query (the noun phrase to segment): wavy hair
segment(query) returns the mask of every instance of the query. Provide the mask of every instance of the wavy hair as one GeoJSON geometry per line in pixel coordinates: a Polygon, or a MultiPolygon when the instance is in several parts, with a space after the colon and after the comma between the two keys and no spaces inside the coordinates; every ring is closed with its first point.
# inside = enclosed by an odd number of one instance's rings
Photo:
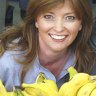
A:
{"type": "MultiPolygon", "coordinates": [[[[22,51],[26,52],[22,55],[25,57],[24,61],[20,62],[20,60],[16,60],[19,62],[25,65],[22,71],[21,78],[23,80],[27,70],[28,70],[30,63],[33,62],[33,61],[37,55],[39,49],[38,36],[38,32],[35,26],[35,21],[38,15],[42,14],[42,13],[46,12],[51,9],[54,8],[60,4],[65,4],[63,3],[67,1],[65,0],[29,0],[28,6],[26,12],[26,16],[24,20],[20,25],[15,27],[15,26],[8,28],[1,34],[0,35],[1,42],[0,43],[0,47],[2,48],[1,55],[7,50],[12,50],[17,48],[21,51],[22,51]],[[17,39],[19,38],[19,41],[17,42],[12,42],[17,39]],[[11,46],[8,45],[12,44],[11,45],[11,46]],[[28,67],[25,67],[26,66],[28,67]]],[[[94,51],[93,50],[89,42],[90,41],[90,37],[92,32],[92,22],[93,24],[92,15],[92,11],[90,6],[88,2],[88,0],[69,0],[70,3],[74,9],[77,17],[82,20],[82,29],[79,33],[76,39],[72,44],[71,46],[76,55],[76,67],[78,71],[89,72],[94,63],[95,57],[94,51]]]]}

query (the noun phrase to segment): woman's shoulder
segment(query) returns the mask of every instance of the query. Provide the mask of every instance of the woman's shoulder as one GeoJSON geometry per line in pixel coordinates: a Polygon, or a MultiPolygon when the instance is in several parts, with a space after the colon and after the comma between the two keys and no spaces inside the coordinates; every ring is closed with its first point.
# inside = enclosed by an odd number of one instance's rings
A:
{"type": "Polygon", "coordinates": [[[0,66],[2,64],[7,66],[7,64],[11,63],[13,61],[12,56],[10,52],[11,51],[7,51],[5,52],[4,52],[2,56],[0,58],[0,66]]]}
{"type": "Polygon", "coordinates": [[[19,71],[21,67],[20,68],[21,64],[18,64],[14,59],[15,53],[14,52],[6,51],[0,58],[0,78],[2,81],[3,82],[7,82],[8,78],[12,78],[15,74],[16,72],[20,72],[19,71]]]}
{"type": "MultiPolygon", "coordinates": [[[[12,51],[6,51],[0,58],[0,66],[2,66],[2,68],[12,68],[18,65],[19,64],[15,61],[14,57],[18,56],[16,54],[16,52],[12,51]]],[[[0,67],[0,69],[1,69],[1,68],[0,67]]]]}

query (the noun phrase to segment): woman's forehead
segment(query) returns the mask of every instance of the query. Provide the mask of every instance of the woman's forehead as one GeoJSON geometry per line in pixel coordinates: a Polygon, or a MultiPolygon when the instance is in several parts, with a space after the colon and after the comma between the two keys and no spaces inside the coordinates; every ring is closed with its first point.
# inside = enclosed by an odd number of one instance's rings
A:
{"type": "Polygon", "coordinates": [[[70,0],[67,1],[65,0],[67,2],[60,3],[56,5],[58,6],[52,6],[52,7],[47,9],[47,7],[46,7],[40,11],[39,10],[39,15],[49,12],[53,12],[57,10],[63,9],[62,12],[66,11],[66,9],[71,10],[69,11],[74,11],[75,13],[75,9],[73,7],[72,3],[68,1],[70,1],[70,0]]]}

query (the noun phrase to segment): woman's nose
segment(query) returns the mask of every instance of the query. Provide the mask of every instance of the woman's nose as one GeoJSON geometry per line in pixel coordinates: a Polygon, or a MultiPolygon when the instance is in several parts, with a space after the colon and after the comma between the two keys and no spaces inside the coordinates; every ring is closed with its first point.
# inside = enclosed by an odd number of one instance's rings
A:
{"type": "Polygon", "coordinates": [[[62,20],[56,20],[54,25],[54,29],[58,32],[60,32],[64,30],[64,25],[62,20]]]}

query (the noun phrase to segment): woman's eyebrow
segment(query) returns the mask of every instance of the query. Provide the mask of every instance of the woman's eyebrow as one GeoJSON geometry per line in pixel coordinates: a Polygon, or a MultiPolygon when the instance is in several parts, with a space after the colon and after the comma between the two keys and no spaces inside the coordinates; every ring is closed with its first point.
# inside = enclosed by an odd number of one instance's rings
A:
{"type": "Polygon", "coordinates": [[[75,14],[75,12],[66,12],[65,15],[75,14]]]}
{"type": "MultiPolygon", "coordinates": [[[[74,10],[73,12],[65,12],[64,14],[66,15],[75,14],[74,10]]],[[[55,12],[54,12],[48,11],[50,12],[46,12],[45,14],[49,13],[50,14],[55,14],[55,12]]]]}
{"type": "Polygon", "coordinates": [[[45,13],[45,14],[49,13],[50,14],[54,14],[54,12],[49,12],[51,11],[45,13]]]}

